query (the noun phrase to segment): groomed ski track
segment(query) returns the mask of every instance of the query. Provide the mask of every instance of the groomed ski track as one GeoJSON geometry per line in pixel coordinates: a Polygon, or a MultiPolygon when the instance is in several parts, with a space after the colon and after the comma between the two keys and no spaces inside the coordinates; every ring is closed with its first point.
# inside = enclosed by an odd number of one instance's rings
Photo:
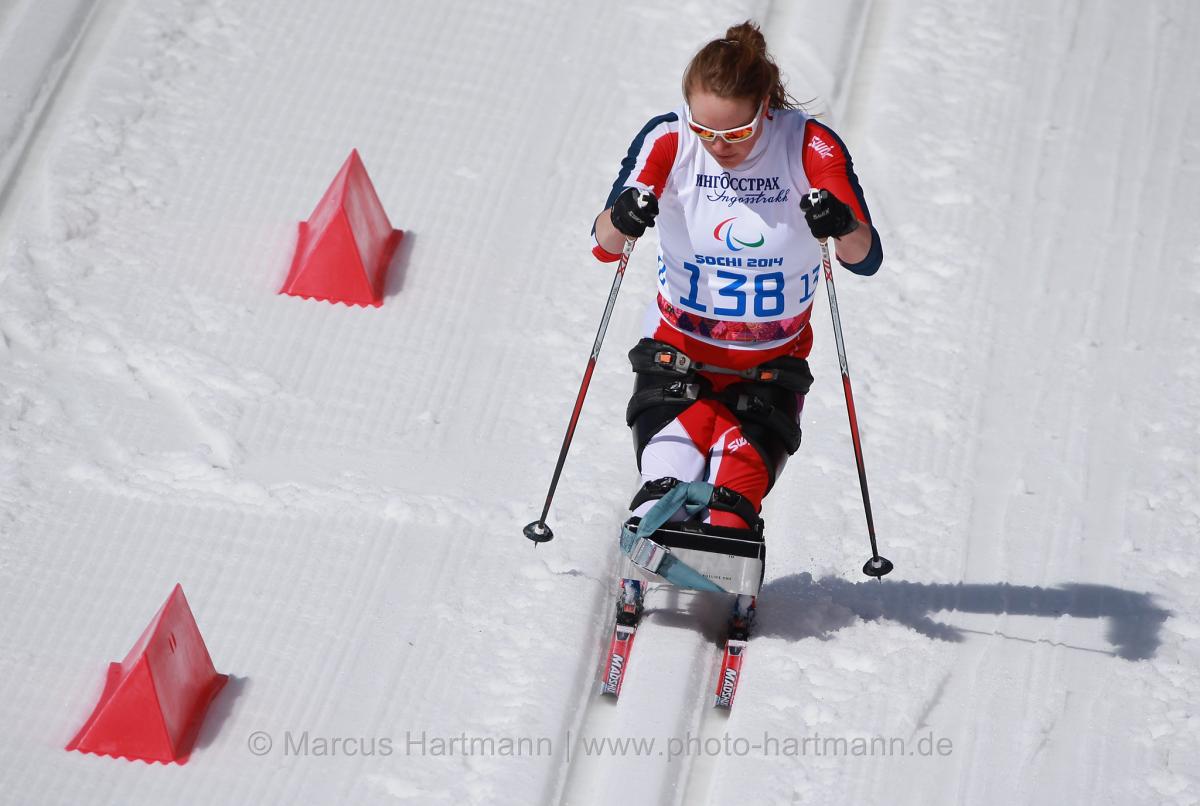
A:
{"type": "Polygon", "coordinates": [[[494,804],[1199,803],[1200,593],[1193,551],[1200,518],[1200,117],[1200,7],[1182,0],[1033,3],[861,0],[821,16],[795,3],[494,4],[303,0],[55,0],[0,8],[0,519],[0,803],[494,804]],[[633,464],[623,413],[631,381],[625,357],[654,288],[652,237],[635,251],[550,519],[558,539],[534,551],[519,531],[538,512],[612,272],[589,258],[587,230],[633,132],[678,102],[678,76],[696,46],[747,16],[761,20],[795,95],[825,114],[849,145],[885,244],[885,269],[868,281],[841,272],[838,289],[881,542],[898,571],[881,585],[858,574],[868,551],[828,316],[820,299],[804,444],[766,504],[769,562],[761,612],[732,715],[710,709],[723,609],[692,595],[654,591],[619,705],[598,700],[595,679],[611,616],[613,552],[633,464]],[[186,767],[137,764],[62,751],[99,695],[106,663],[122,658],[175,582],[182,582],[219,671],[232,674],[186,767]],[[394,225],[408,232],[382,309],[349,308],[278,296],[296,232],[352,147],[359,149],[394,225]],[[585,752],[603,738],[654,740],[649,751],[585,752]],[[906,752],[853,755],[849,743],[875,737],[906,752]],[[357,752],[314,753],[317,738],[353,740],[357,752]],[[256,731],[272,737],[267,754],[251,752],[256,731]]]}

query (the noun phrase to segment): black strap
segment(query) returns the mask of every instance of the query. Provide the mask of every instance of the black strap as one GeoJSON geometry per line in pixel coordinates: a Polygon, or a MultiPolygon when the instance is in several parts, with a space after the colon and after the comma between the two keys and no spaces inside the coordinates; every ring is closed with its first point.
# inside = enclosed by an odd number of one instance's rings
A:
{"type": "Polygon", "coordinates": [[[641,413],[652,407],[666,405],[674,405],[685,409],[703,396],[704,391],[703,384],[681,379],[643,389],[634,393],[627,406],[626,417],[627,425],[632,426],[641,413]]]}
{"type": "MultiPolygon", "coordinates": [[[[658,407],[665,423],[699,399],[714,398],[725,404],[740,421],[759,424],[777,437],[789,455],[797,451],[801,443],[801,430],[795,419],[794,394],[807,394],[813,379],[806,360],[787,356],[770,361],[743,373],[699,364],[670,344],[644,337],[629,353],[630,363],[640,379],[626,409],[626,424],[633,428],[644,413],[658,407]],[[710,380],[699,372],[715,371],[760,379],[737,382],[718,394],[714,392],[710,380]]],[[[644,445],[637,442],[639,458],[644,445]]]]}
{"type": "MultiPolygon", "coordinates": [[[[715,486],[708,508],[732,513],[738,516],[748,527],[753,528],[760,520],[758,513],[750,501],[741,494],[727,487],[715,486]]],[[[646,482],[635,495],[630,505],[631,512],[648,501],[660,499],[681,482],[675,477],[664,477],[659,479],[646,482]]]]}
{"type": "Polygon", "coordinates": [[[753,386],[738,384],[721,393],[720,398],[735,414],[740,419],[751,419],[764,424],[782,440],[789,454],[794,454],[801,444],[802,432],[794,417],[770,401],[770,389],[755,390],[753,386]]]}
{"type": "Polygon", "coordinates": [[[698,372],[733,375],[753,382],[775,384],[798,394],[807,394],[813,382],[813,378],[806,360],[790,356],[783,356],[745,370],[734,370],[695,361],[677,348],[664,342],[649,338],[642,338],[628,354],[634,372],[646,374],[691,377],[698,372]]]}
{"type": "MultiPolygon", "coordinates": [[[[670,522],[659,527],[654,533],[654,541],[665,547],[694,550],[765,560],[765,540],[760,529],[745,529],[715,526],[705,523],[686,523],[670,522]]],[[[635,529],[640,525],[641,518],[631,517],[625,522],[625,527],[635,529]]]]}

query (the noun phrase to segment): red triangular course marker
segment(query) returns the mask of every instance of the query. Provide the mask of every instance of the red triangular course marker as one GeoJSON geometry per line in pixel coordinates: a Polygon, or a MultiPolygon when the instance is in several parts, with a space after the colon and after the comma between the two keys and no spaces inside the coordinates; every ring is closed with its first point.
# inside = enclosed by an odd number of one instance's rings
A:
{"type": "Polygon", "coordinates": [[[353,150],[307,222],[301,222],[297,247],[288,276],[279,293],[355,305],[381,305],[389,263],[403,235],[400,230],[393,230],[357,151],[353,150]]]}
{"type": "Polygon", "coordinates": [[[216,672],[181,587],[177,585],[123,662],[110,664],[104,690],[94,711],[65,749],[146,761],[185,763],[208,706],[229,678],[216,672]]]}

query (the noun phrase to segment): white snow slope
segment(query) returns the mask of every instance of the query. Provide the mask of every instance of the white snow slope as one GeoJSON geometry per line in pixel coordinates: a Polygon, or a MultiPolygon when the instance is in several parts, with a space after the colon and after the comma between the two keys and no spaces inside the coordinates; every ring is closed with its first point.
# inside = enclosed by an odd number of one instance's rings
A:
{"type": "Polygon", "coordinates": [[[879,0],[832,4],[723,0],[626,4],[380,0],[9,0],[0,9],[0,796],[4,804],[474,804],[1195,803],[1200,801],[1200,576],[1194,550],[1200,525],[1200,49],[1200,5],[1190,1],[879,0]],[[636,250],[549,521],[559,537],[535,551],[519,532],[538,513],[612,274],[589,257],[588,230],[633,133],[678,101],[679,74],[696,47],[747,16],[760,20],[799,97],[811,98],[848,142],[885,243],[886,267],[870,280],[841,273],[838,286],[881,543],[897,570],[881,584],[860,575],[868,551],[833,342],[820,304],[804,445],[765,506],[771,561],[736,709],[728,717],[708,710],[722,603],[657,589],[619,705],[597,702],[594,683],[613,590],[614,540],[635,473],[623,412],[631,381],[625,357],[654,288],[652,238],[636,250]],[[182,582],[218,670],[231,675],[186,766],[146,764],[63,751],[97,700],[108,662],[122,658],[175,583],[182,582]],[[408,232],[381,309],[352,308],[277,295],[302,221],[352,148],[359,148],[394,225],[408,232]],[[256,730],[272,737],[269,753],[250,752],[256,730]],[[639,746],[596,745],[599,738],[642,738],[639,746]]]}

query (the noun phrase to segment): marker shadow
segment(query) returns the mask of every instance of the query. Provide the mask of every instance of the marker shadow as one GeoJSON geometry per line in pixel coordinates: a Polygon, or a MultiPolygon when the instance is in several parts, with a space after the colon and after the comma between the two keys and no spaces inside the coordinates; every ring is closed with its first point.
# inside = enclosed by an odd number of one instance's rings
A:
{"type": "Polygon", "coordinates": [[[399,294],[404,285],[417,235],[411,231],[405,230],[403,235],[388,265],[386,273],[383,297],[385,301],[399,294]]]}
{"type": "Polygon", "coordinates": [[[201,725],[192,750],[201,749],[210,746],[216,739],[223,727],[230,719],[234,711],[236,701],[244,694],[250,678],[229,675],[229,679],[211,703],[201,725]]]}

